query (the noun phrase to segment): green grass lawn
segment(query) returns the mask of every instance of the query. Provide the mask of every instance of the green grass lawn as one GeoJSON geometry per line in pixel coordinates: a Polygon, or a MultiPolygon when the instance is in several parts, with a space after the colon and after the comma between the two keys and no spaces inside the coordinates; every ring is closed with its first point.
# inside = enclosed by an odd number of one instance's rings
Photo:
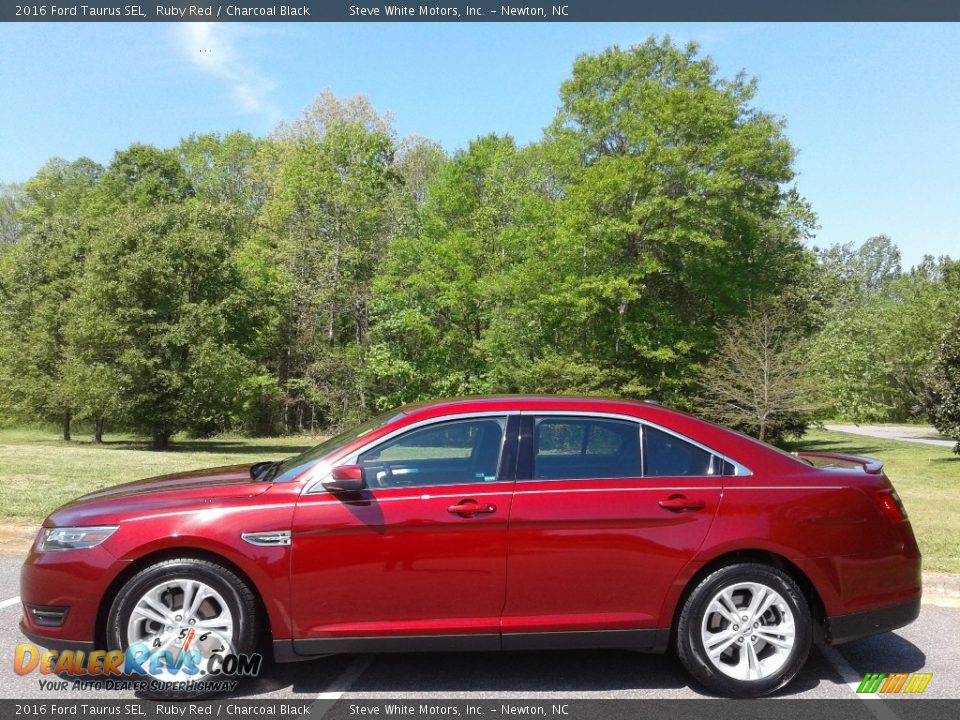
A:
{"type": "Polygon", "coordinates": [[[299,437],[283,438],[187,440],[175,442],[170,451],[160,452],[148,450],[141,439],[109,437],[102,446],[83,441],[64,442],[54,433],[32,430],[0,430],[0,522],[39,521],[57,507],[78,496],[99,488],[155,475],[206,467],[280,459],[300,452],[317,443],[319,439],[299,437]]]}
{"type": "Polygon", "coordinates": [[[791,443],[788,450],[800,449],[837,452],[875,457],[885,462],[885,472],[894,484],[905,505],[924,557],[924,569],[928,571],[960,573],[960,458],[948,448],[893,440],[884,440],[844,433],[815,430],[808,433],[803,439],[791,443]]]}
{"type": "MultiPolygon", "coordinates": [[[[34,430],[0,430],[0,522],[37,522],[62,503],[97,488],[149,476],[191,469],[280,458],[300,452],[319,440],[304,438],[182,440],[169,452],[149,451],[142,441],[132,438],[110,438],[101,447],[85,441],[62,442],[55,434],[34,430]]],[[[800,441],[792,443],[788,449],[826,450],[872,456],[885,461],[887,472],[903,498],[922,549],[925,570],[960,573],[960,459],[946,448],[824,431],[812,431],[800,441]]]]}

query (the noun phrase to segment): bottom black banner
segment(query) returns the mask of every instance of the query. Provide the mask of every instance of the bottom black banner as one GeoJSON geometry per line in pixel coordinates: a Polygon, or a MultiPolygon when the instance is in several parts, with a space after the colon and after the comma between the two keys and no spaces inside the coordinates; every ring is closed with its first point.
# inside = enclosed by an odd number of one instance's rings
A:
{"type": "Polygon", "coordinates": [[[941,720],[960,717],[960,700],[924,699],[920,697],[887,701],[877,699],[823,700],[721,700],[717,699],[673,700],[496,699],[427,699],[369,700],[365,699],[172,701],[158,702],[147,700],[0,700],[0,720],[19,718],[123,718],[127,720],[153,720],[175,718],[186,720],[253,718],[309,718],[313,720],[357,720],[361,718],[409,718],[417,720],[436,720],[440,718],[551,718],[555,720],[704,720],[863,720],[941,720]]]}

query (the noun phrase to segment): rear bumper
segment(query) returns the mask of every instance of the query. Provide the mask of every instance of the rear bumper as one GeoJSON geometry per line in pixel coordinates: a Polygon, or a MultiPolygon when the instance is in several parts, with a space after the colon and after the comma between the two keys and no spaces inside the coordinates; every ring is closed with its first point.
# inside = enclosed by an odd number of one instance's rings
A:
{"type": "Polygon", "coordinates": [[[899,628],[911,623],[918,617],[920,610],[920,597],[912,601],[828,618],[827,637],[830,644],[837,645],[899,628]]]}

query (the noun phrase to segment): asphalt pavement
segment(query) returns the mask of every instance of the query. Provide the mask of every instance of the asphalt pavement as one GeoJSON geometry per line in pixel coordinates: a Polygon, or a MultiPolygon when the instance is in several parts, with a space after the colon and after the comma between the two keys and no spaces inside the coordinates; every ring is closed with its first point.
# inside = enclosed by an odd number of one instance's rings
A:
{"type": "MultiPolygon", "coordinates": [[[[265,666],[259,678],[241,682],[233,698],[310,700],[322,698],[392,699],[413,698],[504,699],[584,698],[631,699],[701,698],[707,694],[693,683],[673,654],[662,656],[614,650],[533,652],[345,655],[291,664],[265,666]]],[[[923,696],[909,696],[896,700],[910,702],[924,698],[960,698],[960,645],[960,608],[946,600],[946,606],[925,603],[918,621],[903,629],[836,648],[814,648],[802,673],[779,696],[787,698],[856,698],[855,687],[867,672],[930,672],[934,674],[923,696]]],[[[17,628],[21,610],[17,597],[21,557],[0,554],[0,654],[0,697],[11,699],[132,699],[132,693],[98,691],[52,692],[40,690],[38,673],[17,676],[12,668],[14,646],[25,641],[17,628]]]]}
{"type": "Polygon", "coordinates": [[[836,424],[825,424],[823,428],[832,431],[889,440],[894,440],[952,448],[957,442],[940,435],[932,426],[922,425],[866,425],[836,424]]]}

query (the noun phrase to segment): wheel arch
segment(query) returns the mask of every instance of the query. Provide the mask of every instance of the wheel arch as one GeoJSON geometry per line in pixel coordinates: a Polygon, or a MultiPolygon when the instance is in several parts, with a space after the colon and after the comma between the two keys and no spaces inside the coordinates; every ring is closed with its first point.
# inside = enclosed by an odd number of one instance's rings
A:
{"type": "Polygon", "coordinates": [[[810,609],[815,639],[822,639],[826,627],[827,615],[823,600],[815,584],[801,568],[785,556],[769,550],[750,548],[729,551],[715,557],[704,564],[687,580],[673,608],[670,627],[671,645],[675,640],[679,618],[687,599],[699,583],[710,574],[723,567],[740,563],[753,563],[775,568],[788,575],[799,587],[810,609]]]}
{"type": "MultiPolygon", "coordinates": [[[[261,630],[265,638],[271,638],[271,618],[260,589],[247,572],[233,561],[221,554],[193,547],[165,547],[145,554],[130,562],[111,582],[102,596],[97,609],[94,635],[95,643],[101,643],[106,649],[106,626],[111,604],[122,587],[136,574],[149,566],[161,561],[179,558],[202,560],[221,565],[235,574],[247,585],[254,597],[263,623],[261,630]]],[[[271,647],[269,642],[263,643],[263,638],[258,638],[258,647],[271,647]]]]}

